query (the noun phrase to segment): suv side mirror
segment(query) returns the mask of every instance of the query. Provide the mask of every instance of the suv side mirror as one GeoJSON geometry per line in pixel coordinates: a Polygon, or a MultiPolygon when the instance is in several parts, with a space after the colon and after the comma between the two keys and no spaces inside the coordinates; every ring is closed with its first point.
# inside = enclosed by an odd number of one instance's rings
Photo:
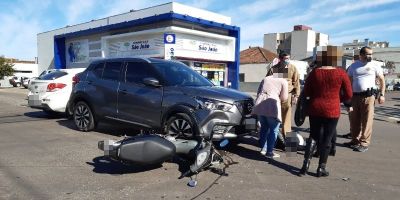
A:
{"type": "Polygon", "coordinates": [[[147,78],[145,78],[143,79],[143,83],[148,86],[158,87],[162,86],[158,83],[160,82],[156,79],[151,77],[147,78]]]}

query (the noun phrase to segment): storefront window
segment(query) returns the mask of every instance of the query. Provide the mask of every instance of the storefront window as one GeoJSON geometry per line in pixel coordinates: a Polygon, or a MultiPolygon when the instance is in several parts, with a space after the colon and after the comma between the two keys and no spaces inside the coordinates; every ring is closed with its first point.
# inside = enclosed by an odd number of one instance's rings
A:
{"type": "Polygon", "coordinates": [[[221,86],[225,86],[225,82],[226,82],[225,78],[225,74],[226,64],[214,63],[206,63],[194,62],[194,69],[198,72],[203,76],[210,80],[214,85],[221,86]]]}

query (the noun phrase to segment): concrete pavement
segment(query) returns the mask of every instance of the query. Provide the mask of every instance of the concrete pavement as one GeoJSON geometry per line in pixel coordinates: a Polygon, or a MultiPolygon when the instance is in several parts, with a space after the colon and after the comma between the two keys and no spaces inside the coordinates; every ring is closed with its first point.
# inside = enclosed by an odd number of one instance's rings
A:
{"type": "MultiPolygon", "coordinates": [[[[117,139],[130,132],[129,128],[104,124],[95,131],[87,133],[76,131],[72,122],[60,117],[52,118],[37,110],[27,108],[25,99],[26,91],[15,89],[0,89],[0,153],[0,199],[194,199],[353,199],[397,199],[400,195],[400,186],[398,168],[400,164],[399,125],[387,121],[384,117],[398,116],[400,105],[399,93],[395,93],[391,96],[387,95],[388,103],[377,107],[377,115],[384,119],[375,118],[371,148],[365,153],[355,152],[341,145],[346,139],[338,138],[337,156],[329,158],[328,165],[331,175],[325,178],[314,177],[318,161],[313,158],[309,176],[301,177],[296,176],[302,162],[302,151],[295,157],[286,157],[283,152],[278,152],[282,157],[274,161],[268,160],[259,154],[256,138],[249,136],[242,139],[242,143],[227,150],[227,154],[237,163],[226,168],[227,176],[221,176],[209,171],[200,173],[197,187],[192,188],[187,186],[188,178],[179,180],[180,168],[178,164],[168,162],[153,168],[145,168],[137,166],[129,166],[103,159],[102,152],[97,149],[97,141],[105,139],[117,139]]],[[[347,134],[349,130],[347,117],[344,111],[338,125],[338,135],[347,134]]],[[[302,127],[294,128],[307,138],[308,119],[302,127]]]]}

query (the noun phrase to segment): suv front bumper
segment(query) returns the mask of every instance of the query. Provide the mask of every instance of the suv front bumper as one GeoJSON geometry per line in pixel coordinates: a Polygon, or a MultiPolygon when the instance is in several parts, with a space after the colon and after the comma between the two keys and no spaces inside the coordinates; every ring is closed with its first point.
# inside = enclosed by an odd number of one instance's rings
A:
{"type": "Polygon", "coordinates": [[[250,115],[253,104],[253,100],[249,99],[241,102],[236,102],[234,106],[228,111],[216,110],[211,110],[201,109],[195,110],[196,120],[198,123],[201,133],[205,135],[212,135],[212,140],[219,141],[225,139],[234,139],[241,135],[245,135],[253,133],[257,131],[257,117],[250,115]]]}

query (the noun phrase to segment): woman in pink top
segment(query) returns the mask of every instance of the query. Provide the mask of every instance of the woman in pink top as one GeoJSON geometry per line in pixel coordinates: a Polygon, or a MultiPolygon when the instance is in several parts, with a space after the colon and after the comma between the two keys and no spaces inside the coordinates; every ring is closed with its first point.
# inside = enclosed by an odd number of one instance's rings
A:
{"type": "Polygon", "coordinates": [[[279,73],[277,69],[273,71],[273,75],[265,77],[260,84],[258,89],[256,103],[253,109],[252,114],[257,115],[261,125],[260,132],[260,139],[263,143],[262,147],[261,154],[265,155],[269,158],[276,158],[280,157],[279,154],[273,153],[273,150],[279,130],[279,127],[281,123],[281,101],[284,101],[288,99],[288,82],[282,77],[285,77],[285,73],[280,72],[279,73]]]}

